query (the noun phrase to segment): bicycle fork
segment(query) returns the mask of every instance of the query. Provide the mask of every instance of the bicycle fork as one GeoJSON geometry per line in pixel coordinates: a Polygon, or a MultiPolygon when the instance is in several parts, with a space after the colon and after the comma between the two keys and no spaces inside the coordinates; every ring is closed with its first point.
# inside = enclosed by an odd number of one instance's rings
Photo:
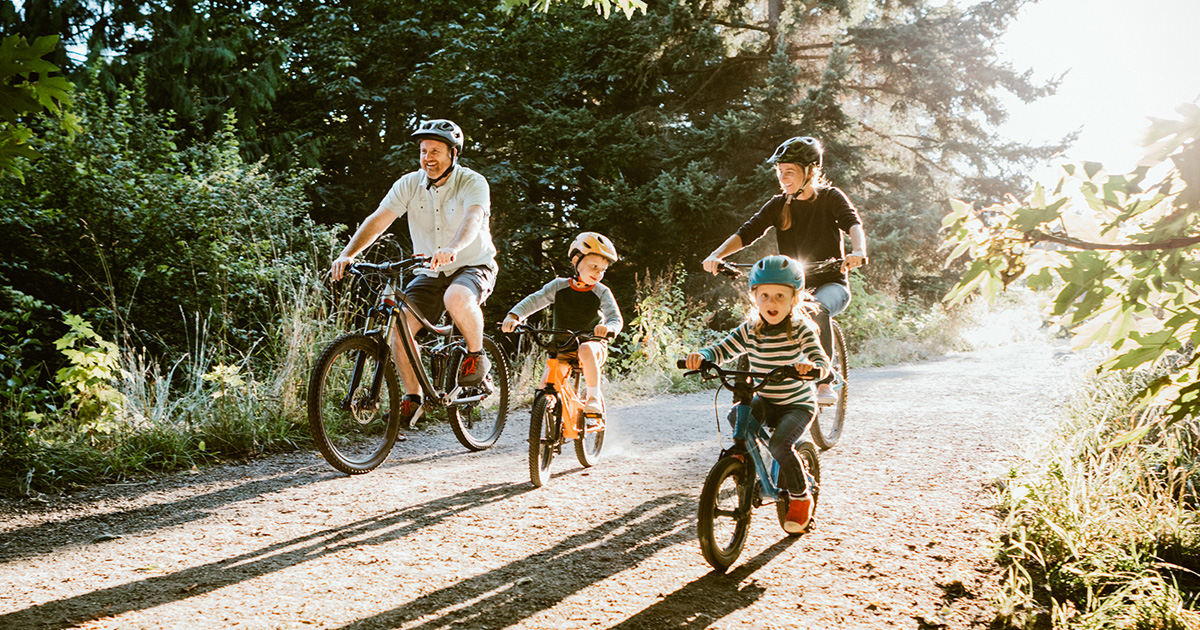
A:
{"type": "MultiPolygon", "coordinates": [[[[383,347],[380,353],[384,356],[376,356],[375,369],[371,379],[371,384],[366,396],[356,401],[355,395],[360,387],[367,360],[370,356],[368,352],[359,352],[356,357],[345,397],[340,401],[339,406],[342,410],[351,411],[359,410],[374,411],[378,409],[380,395],[386,367],[386,361],[390,360],[387,347],[383,347]]],[[[364,423],[368,419],[362,419],[364,423]]]]}

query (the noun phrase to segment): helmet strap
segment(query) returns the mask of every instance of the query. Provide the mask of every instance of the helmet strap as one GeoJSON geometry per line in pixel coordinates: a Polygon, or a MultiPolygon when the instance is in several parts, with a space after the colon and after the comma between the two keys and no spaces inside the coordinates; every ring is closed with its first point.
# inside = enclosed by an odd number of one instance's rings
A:
{"type": "Polygon", "coordinates": [[[426,188],[428,190],[440,182],[444,180],[454,171],[456,164],[457,159],[439,176],[435,179],[430,179],[427,184],[426,188]]]}

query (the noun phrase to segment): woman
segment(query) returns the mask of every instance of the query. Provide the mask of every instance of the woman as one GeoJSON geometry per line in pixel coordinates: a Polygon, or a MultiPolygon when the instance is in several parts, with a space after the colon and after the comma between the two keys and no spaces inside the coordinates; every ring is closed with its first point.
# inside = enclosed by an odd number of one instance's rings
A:
{"type": "MultiPolygon", "coordinates": [[[[821,344],[827,355],[832,356],[832,335],[830,331],[830,318],[842,312],[848,305],[851,297],[847,273],[851,270],[867,263],[866,240],[858,212],[843,191],[829,184],[822,176],[823,151],[819,141],[811,137],[794,137],[781,144],[766,163],[773,164],[782,192],[769,200],[761,209],[703,261],[704,270],[716,274],[721,260],[760,239],[771,226],[775,228],[779,253],[801,261],[813,262],[834,258],[844,259],[841,270],[807,276],[805,287],[821,306],[816,317],[820,330],[821,344]],[[852,253],[845,254],[843,233],[850,234],[852,253]]],[[[831,378],[818,385],[817,396],[819,404],[836,404],[836,395],[830,384],[831,378]]]]}

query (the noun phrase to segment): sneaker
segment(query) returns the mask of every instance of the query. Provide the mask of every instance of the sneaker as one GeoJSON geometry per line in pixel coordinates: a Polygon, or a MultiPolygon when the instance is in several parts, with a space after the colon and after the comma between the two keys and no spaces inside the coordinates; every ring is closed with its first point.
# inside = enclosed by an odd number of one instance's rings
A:
{"type": "Polygon", "coordinates": [[[411,428],[414,420],[414,417],[421,405],[420,399],[411,396],[407,396],[402,399],[400,410],[400,423],[402,427],[411,428]]]}
{"type": "Polygon", "coordinates": [[[596,394],[592,394],[587,397],[583,410],[585,415],[603,415],[604,411],[604,408],[602,396],[597,392],[596,394]]]}
{"type": "Polygon", "coordinates": [[[817,388],[817,400],[818,404],[824,406],[837,404],[838,398],[830,383],[820,383],[817,388]]]}
{"type": "Polygon", "coordinates": [[[491,363],[484,353],[482,351],[473,353],[467,353],[464,357],[461,364],[458,376],[458,385],[466,387],[479,385],[483,380],[485,375],[490,371],[491,363]]]}
{"type": "Polygon", "coordinates": [[[790,533],[803,533],[808,526],[811,518],[813,503],[811,493],[807,492],[802,495],[789,495],[789,499],[786,520],[783,525],[784,530],[790,533]]]}

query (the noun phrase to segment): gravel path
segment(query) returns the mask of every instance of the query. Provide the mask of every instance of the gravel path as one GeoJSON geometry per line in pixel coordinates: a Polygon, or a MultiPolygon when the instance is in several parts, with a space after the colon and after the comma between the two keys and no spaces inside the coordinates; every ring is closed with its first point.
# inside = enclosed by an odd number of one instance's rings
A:
{"type": "Polygon", "coordinates": [[[467,454],[444,424],[411,435],[376,472],[352,478],[333,472],[316,452],[295,453],[138,483],[90,489],[68,496],[0,503],[0,628],[262,628],[410,629],[473,628],[952,628],[986,627],[991,619],[987,598],[999,575],[989,547],[997,519],[989,509],[988,483],[1054,418],[1086,365],[1060,345],[1024,343],[902,366],[853,371],[847,428],[838,447],[822,454],[822,489],[815,530],[799,538],[785,538],[769,505],[756,512],[746,550],[727,576],[710,572],[696,545],[695,510],[702,481],[718,452],[713,392],[612,404],[603,462],[582,470],[569,451],[555,461],[553,483],[536,491],[529,485],[525,443],[528,419],[519,412],[494,450],[467,454]]]}

